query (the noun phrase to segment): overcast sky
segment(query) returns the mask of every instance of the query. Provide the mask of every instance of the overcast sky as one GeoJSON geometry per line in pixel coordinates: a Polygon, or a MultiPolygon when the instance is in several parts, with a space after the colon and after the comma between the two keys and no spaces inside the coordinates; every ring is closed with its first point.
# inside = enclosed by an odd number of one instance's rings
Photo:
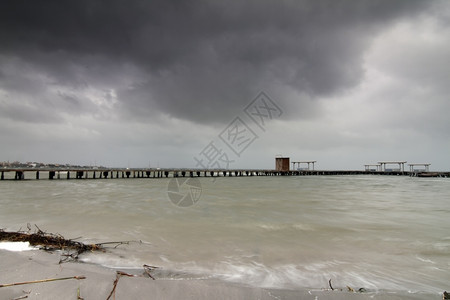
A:
{"type": "Polygon", "coordinates": [[[395,0],[205,1],[79,1],[40,1],[10,0],[2,1],[0,15],[0,161],[33,161],[121,167],[186,167],[273,168],[275,155],[289,156],[292,161],[317,160],[316,169],[363,169],[365,164],[402,159],[410,163],[431,163],[431,170],[450,170],[450,1],[395,0]]]}

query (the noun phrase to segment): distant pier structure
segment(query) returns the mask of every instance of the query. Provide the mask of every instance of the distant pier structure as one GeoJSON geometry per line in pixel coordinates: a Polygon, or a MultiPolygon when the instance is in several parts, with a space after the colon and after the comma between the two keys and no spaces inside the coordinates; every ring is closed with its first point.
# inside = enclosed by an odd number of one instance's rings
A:
{"type": "Polygon", "coordinates": [[[365,167],[365,171],[381,171],[381,164],[368,164],[364,165],[365,167]]]}
{"type": "Polygon", "coordinates": [[[408,164],[410,167],[410,172],[429,172],[429,166],[432,164],[428,163],[411,163],[413,164],[408,164]],[[423,169],[418,169],[415,167],[423,167],[423,169]]]}
{"type": "Polygon", "coordinates": [[[308,166],[305,168],[301,170],[305,170],[310,171],[310,170],[314,171],[314,166],[316,162],[317,161],[294,161],[292,162],[293,166],[293,170],[297,170],[301,171],[300,167],[302,164],[306,164],[308,166]],[[297,168],[295,168],[295,166],[297,163],[297,168]],[[310,165],[312,165],[312,169],[311,170],[310,165]]]}
{"type": "Polygon", "coordinates": [[[380,165],[380,171],[395,171],[404,172],[404,165],[408,162],[406,161],[382,161],[377,163],[380,165]],[[398,169],[388,168],[386,167],[390,165],[398,165],[398,169]]]}
{"type": "Polygon", "coordinates": [[[276,157],[275,160],[275,170],[281,172],[289,172],[290,168],[290,158],[288,157],[276,157]]]}
{"type": "Polygon", "coordinates": [[[314,165],[317,161],[293,161],[293,170],[290,169],[290,158],[280,156],[275,158],[275,169],[191,169],[169,168],[165,169],[155,168],[137,168],[133,169],[125,168],[65,168],[61,167],[49,168],[6,168],[0,169],[0,181],[7,180],[15,180],[19,181],[35,179],[46,179],[51,180],[58,179],[75,180],[86,179],[100,179],[163,178],[186,177],[238,177],[261,176],[317,176],[340,175],[396,175],[419,177],[450,177],[450,172],[429,172],[430,163],[417,163],[409,164],[410,170],[405,172],[404,167],[405,161],[384,161],[377,164],[369,165],[365,165],[365,170],[315,170],[314,165]],[[295,169],[295,165],[300,166],[300,164],[308,164],[307,169],[295,169]],[[398,165],[398,168],[389,169],[386,165],[398,165]]]}

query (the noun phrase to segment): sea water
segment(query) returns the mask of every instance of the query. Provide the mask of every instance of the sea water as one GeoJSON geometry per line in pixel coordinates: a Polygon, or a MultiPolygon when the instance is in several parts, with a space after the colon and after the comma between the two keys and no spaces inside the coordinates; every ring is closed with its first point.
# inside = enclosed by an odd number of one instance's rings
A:
{"type": "Polygon", "coordinates": [[[330,278],[335,287],[363,288],[372,291],[386,290],[390,291],[439,293],[450,288],[450,180],[446,178],[418,178],[414,177],[365,175],[361,176],[236,177],[198,178],[202,193],[196,203],[187,207],[176,206],[168,197],[169,178],[57,180],[0,181],[0,227],[6,230],[27,230],[27,223],[38,225],[40,229],[90,243],[118,241],[131,241],[115,248],[111,246],[106,253],[90,253],[82,256],[82,261],[120,268],[138,268],[146,264],[160,267],[158,276],[170,279],[213,278],[262,287],[296,289],[310,288],[315,289],[328,288],[330,278]]]}

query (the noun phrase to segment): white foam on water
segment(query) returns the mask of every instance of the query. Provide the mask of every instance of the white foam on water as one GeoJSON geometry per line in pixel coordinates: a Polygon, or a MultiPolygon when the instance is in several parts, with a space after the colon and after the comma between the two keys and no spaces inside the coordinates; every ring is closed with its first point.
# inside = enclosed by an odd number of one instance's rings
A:
{"type": "Polygon", "coordinates": [[[435,262],[429,259],[426,259],[419,256],[416,256],[416,258],[420,261],[433,264],[437,264],[435,262]]]}
{"type": "MultiPolygon", "coordinates": [[[[410,293],[433,292],[438,291],[435,287],[415,281],[411,278],[404,278],[401,273],[393,272],[389,270],[382,270],[369,263],[356,263],[349,261],[334,259],[321,261],[301,262],[290,264],[270,264],[260,260],[258,256],[248,255],[230,255],[219,261],[201,261],[189,260],[185,261],[172,257],[160,254],[150,259],[134,255],[127,249],[115,249],[108,253],[88,253],[80,257],[80,261],[101,265],[105,267],[117,269],[140,269],[144,263],[160,267],[152,273],[156,278],[171,280],[216,279],[255,287],[281,289],[328,289],[330,278],[334,288],[345,289],[349,286],[356,290],[363,287],[369,293],[390,292],[399,293],[408,291],[410,293]]],[[[430,264],[427,260],[425,263],[430,264]]]]}
{"type": "Polygon", "coordinates": [[[0,249],[10,251],[19,252],[24,251],[37,250],[38,248],[32,246],[31,247],[29,242],[0,242],[0,249]]]}
{"type": "Polygon", "coordinates": [[[104,253],[100,255],[95,253],[93,254],[89,254],[81,256],[79,260],[85,263],[97,264],[109,268],[113,268],[134,269],[144,264],[140,260],[127,257],[127,258],[120,256],[115,255],[111,253],[104,253]]]}
{"type": "Polygon", "coordinates": [[[285,224],[266,224],[260,223],[255,225],[257,227],[264,230],[271,231],[279,231],[290,230],[309,231],[313,231],[315,230],[311,224],[296,223],[292,224],[287,223],[285,224]]]}

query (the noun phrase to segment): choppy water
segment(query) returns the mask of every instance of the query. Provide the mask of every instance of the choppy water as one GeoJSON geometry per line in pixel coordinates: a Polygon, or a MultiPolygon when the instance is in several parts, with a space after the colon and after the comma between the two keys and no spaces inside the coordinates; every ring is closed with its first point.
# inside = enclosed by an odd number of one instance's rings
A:
{"type": "Polygon", "coordinates": [[[201,199],[193,206],[186,208],[177,207],[168,199],[167,190],[169,179],[36,180],[18,182],[0,181],[0,227],[10,230],[17,230],[28,223],[35,224],[49,232],[60,233],[67,238],[81,237],[83,241],[97,242],[131,240],[142,241],[120,246],[106,254],[86,255],[86,261],[117,267],[140,267],[144,263],[162,267],[161,276],[177,279],[198,278],[217,278],[265,287],[286,288],[327,288],[330,277],[335,286],[385,290],[439,293],[450,288],[450,180],[445,178],[414,178],[398,176],[366,176],[261,177],[225,178],[199,178],[203,189],[201,199]]]}

